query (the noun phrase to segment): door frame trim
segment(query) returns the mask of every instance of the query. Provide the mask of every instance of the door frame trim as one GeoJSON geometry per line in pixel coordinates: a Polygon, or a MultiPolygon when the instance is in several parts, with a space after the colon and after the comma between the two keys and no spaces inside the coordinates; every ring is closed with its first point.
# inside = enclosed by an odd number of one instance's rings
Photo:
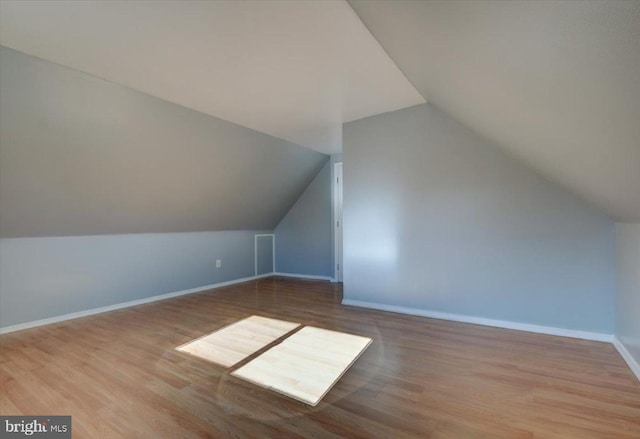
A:
{"type": "MultiPolygon", "coordinates": [[[[342,243],[340,240],[337,231],[338,227],[336,222],[340,219],[342,222],[342,218],[339,218],[338,210],[338,186],[342,184],[342,199],[344,196],[344,190],[343,181],[344,169],[342,161],[333,163],[332,197],[333,195],[333,221],[332,225],[334,240],[333,270],[335,282],[343,282],[344,266],[343,255],[339,255],[339,247],[343,251],[343,233],[341,233],[342,243]],[[338,168],[342,169],[341,170],[342,181],[338,182],[338,168]],[[338,262],[342,265],[340,270],[337,269],[338,262]]],[[[343,231],[343,224],[341,224],[339,229],[343,231]]]]}

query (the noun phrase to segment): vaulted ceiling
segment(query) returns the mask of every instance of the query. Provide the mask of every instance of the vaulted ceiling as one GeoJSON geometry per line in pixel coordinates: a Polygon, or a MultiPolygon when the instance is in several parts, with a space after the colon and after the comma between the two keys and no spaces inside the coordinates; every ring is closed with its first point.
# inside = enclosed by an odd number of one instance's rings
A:
{"type": "Polygon", "coordinates": [[[371,0],[301,1],[2,1],[0,5],[0,44],[270,135],[326,153],[341,151],[341,123],[429,101],[547,177],[621,221],[640,221],[640,1],[439,1],[371,0]]]}
{"type": "Polygon", "coordinates": [[[640,1],[487,1],[483,0],[461,1],[350,0],[350,4],[395,62],[426,99],[554,181],[596,205],[615,219],[625,221],[640,221],[640,1]]]}
{"type": "Polygon", "coordinates": [[[107,234],[183,232],[221,230],[272,230],[279,222],[328,159],[324,154],[100,79],[1,46],[0,59],[0,237],[69,236],[107,234]]]}
{"type": "Polygon", "coordinates": [[[203,1],[195,0],[141,1],[79,1],[73,0],[3,1],[0,6],[0,40],[4,46],[76,69],[184,106],[326,153],[340,152],[343,122],[422,103],[424,99],[406,79],[345,1],[203,1]]]}

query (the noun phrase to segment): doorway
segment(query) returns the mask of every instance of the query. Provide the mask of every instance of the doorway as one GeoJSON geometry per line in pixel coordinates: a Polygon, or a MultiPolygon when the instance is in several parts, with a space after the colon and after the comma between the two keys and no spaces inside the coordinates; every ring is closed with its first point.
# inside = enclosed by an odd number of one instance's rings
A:
{"type": "Polygon", "coordinates": [[[336,162],[334,165],[334,189],[333,193],[334,205],[334,220],[333,224],[334,230],[334,278],[336,282],[343,282],[343,235],[342,231],[343,227],[342,221],[343,211],[343,162],[336,162]]]}
{"type": "Polygon", "coordinates": [[[275,271],[275,234],[256,234],[254,237],[254,257],[255,277],[273,274],[275,271]]]}

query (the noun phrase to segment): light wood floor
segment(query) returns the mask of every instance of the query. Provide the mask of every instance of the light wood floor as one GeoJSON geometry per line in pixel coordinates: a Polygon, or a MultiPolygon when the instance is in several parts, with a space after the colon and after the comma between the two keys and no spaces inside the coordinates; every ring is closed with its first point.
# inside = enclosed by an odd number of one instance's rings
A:
{"type": "Polygon", "coordinates": [[[640,438],[640,385],[612,345],[340,306],[341,286],[328,283],[271,278],[1,336],[0,341],[0,410],[1,414],[72,415],[74,437],[216,437],[324,437],[517,438],[640,438]],[[173,349],[186,342],[251,314],[255,314],[372,337],[373,343],[318,405],[312,407],[230,376],[229,370],[173,349]]]}

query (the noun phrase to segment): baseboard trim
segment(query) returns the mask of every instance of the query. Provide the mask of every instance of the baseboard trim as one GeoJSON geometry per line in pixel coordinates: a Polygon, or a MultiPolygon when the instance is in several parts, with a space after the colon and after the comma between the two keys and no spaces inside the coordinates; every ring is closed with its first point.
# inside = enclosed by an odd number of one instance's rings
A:
{"type": "Polygon", "coordinates": [[[183,290],[126,302],[91,309],[63,315],[38,320],[4,327],[0,327],[0,335],[46,325],[88,316],[144,304],[167,299],[200,292],[249,281],[272,276],[275,273],[268,273],[260,275],[242,278],[183,290]]]}
{"type": "Polygon", "coordinates": [[[640,365],[627,349],[624,345],[618,338],[615,334],[613,337],[613,344],[622,357],[636,377],[640,382],[640,365]]]}
{"type": "MultiPolygon", "coordinates": [[[[485,318],[405,307],[362,301],[343,299],[342,304],[346,306],[358,307],[443,320],[453,321],[509,329],[602,342],[609,342],[613,344],[638,380],[640,381],[640,366],[623,344],[615,335],[594,332],[573,330],[561,328],[490,319],[485,318]]],[[[305,279],[335,281],[331,277],[274,272],[213,284],[116,304],[39,320],[4,327],[0,327],[0,335],[46,325],[121,309],[218,288],[268,277],[277,276],[300,278],[305,279]]]]}
{"type": "Polygon", "coordinates": [[[537,333],[603,342],[613,342],[613,335],[609,334],[552,327],[492,319],[440,312],[414,308],[397,306],[377,303],[360,301],[347,299],[343,299],[342,305],[373,309],[403,314],[474,324],[537,333]]]}
{"type": "Polygon", "coordinates": [[[334,278],[327,276],[312,275],[292,273],[274,272],[273,275],[276,276],[296,278],[302,279],[317,280],[334,281],[334,278]]]}

